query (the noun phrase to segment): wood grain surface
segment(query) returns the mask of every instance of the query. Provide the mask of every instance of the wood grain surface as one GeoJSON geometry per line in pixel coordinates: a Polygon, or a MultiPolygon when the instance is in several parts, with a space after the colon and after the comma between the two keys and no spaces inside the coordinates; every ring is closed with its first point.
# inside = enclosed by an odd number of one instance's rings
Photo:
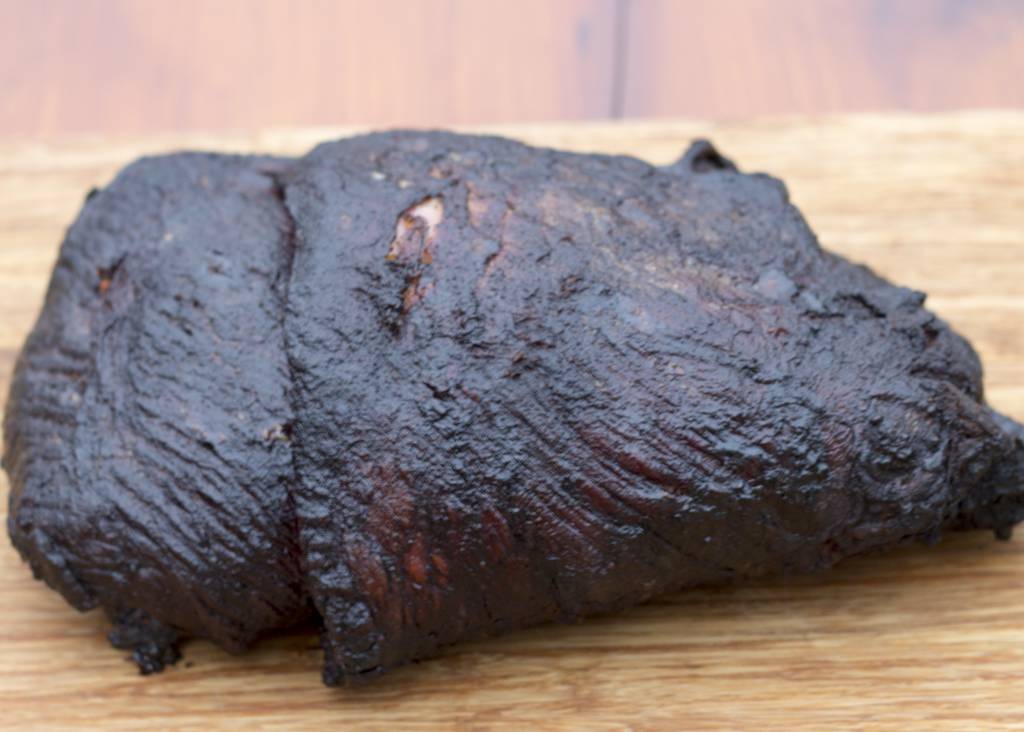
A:
{"type": "Polygon", "coordinates": [[[0,0],[0,137],[95,131],[113,134],[195,129],[249,129],[288,125],[333,124],[439,125],[688,115],[712,117],[886,109],[938,110],[965,107],[1024,107],[1024,2],[1017,0],[488,0],[0,0]]]}
{"type": "MultiPolygon", "coordinates": [[[[96,613],[78,615],[30,575],[11,548],[0,549],[0,729],[303,730],[759,730],[1024,730],[1024,538],[998,544],[986,533],[949,536],[935,548],[907,547],[889,554],[854,559],[819,577],[768,580],[751,586],[684,592],[617,615],[568,626],[550,626],[452,649],[439,659],[401,669],[362,689],[325,689],[319,681],[320,654],[314,636],[288,635],[265,641],[243,657],[232,657],[201,641],[186,645],[182,663],[158,676],[140,677],[124,653],[110,649],[103,638],[108,624],[96,613]]],[[[781,174],[825,245],[930,295],[930,305],[971,339],[983,357],[990,402],[1019,419],[1024,418],[1024,112],[933,116],[851,116],[820,119],[772,119],[720,125],[694,122],[517,127],[498,130],[528,141],[577,149],[630,153],[661,163],[673,159],[694,135],[710,136],[745,168],[781,174]]],[[[295,152],[342,130],[308,130],[232,136],[183,136],[0,144],[0,388],[5,395],[14,356],[36,315],[61,236],[90,186],[106,182],[116,169],[141,153],[186,147],[295,152]]]]}
{"type": "Polygon", "coordinates": [[[738,116],[755,114],[816,113],[873,109],[937,110],[985,106],[1024,106],[1024,3],[1019,0],[722,0],[711,2],[668,0],[634,0],[630,3],[628,52],[623,109],[625,117],[678,116],[738,116]]]}

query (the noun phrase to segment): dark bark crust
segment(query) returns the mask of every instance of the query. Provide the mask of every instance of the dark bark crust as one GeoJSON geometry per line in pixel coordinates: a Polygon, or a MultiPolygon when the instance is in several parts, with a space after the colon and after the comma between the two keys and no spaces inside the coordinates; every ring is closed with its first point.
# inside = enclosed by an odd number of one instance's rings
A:
{"type": "Polygon", "coordinates": [[[271,630],[314,619],[322,623],[327,684],[362,679],[468,638],[621,608],[680,587],[824,568],[849,555],[913,540],[935,540],[942,529],[985,527],[1004,537],[1023,515],[1024,429],[984,405],[979,361],[968,344],[922,307],[925,299],[822,250],[776,179],[744,174],[703,140],[666,169],[628,158],[537,150],[505,139],[396,131],[328,143],[297,160],[188,153],[138,161],[89,199],[63,244],[42,314],[19,359],[5,418],[4,464],[11,478],[9,534],[35,573],[80,610],[101,606],[115,624],[110,638],[150,673],[176,660],[179,639],[202,636],[236,652],[271,630]]]}

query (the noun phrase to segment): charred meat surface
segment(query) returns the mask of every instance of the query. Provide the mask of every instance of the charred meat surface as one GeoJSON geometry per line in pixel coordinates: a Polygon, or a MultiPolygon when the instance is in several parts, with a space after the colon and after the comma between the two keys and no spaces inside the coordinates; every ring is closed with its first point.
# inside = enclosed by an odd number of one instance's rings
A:
{"type": "Polygon", "coordinates": [[[1024,516],[1024,428],[985,406],[979,361],[969,345],[923,307],[925,298],[822,250],[778,180],[743,173],[706,142],[698,142],[675,164],[661,169],[632,158],[563,153],[496,138],[394,131],[323,144],[299,160],[190,153],[140,160],[88,200],[63,245],[41,315],[20,356],[5,417],[4,465],[11,479],[9,534],[36,574],[80,610],[100,606],[115,624],[110,639],[150,672],[176,660],[180,640],[200,636],[237,652],[268,631],[311,620],[321,624],[327,684],[363,679],[462,640],[622,608],[681,587],[826,568],[844,557],[913,540],[933,540],[945,529],[989,527],[1002,537],[1024,516]]]}

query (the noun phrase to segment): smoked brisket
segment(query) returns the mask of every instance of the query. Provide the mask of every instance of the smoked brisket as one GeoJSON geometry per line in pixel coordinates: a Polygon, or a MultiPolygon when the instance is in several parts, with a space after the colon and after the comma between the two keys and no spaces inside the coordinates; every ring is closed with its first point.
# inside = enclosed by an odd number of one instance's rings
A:
{"type": "Polygon", "coordinates": [[[668,591],[771,574],[817,571],[846,557],[962,528],[988,528],[1005,537],[1024,514],[1024,428],[985,406],[979,360],[967,342],[924,308],[924,298],[823,250],[776,178],[741,173],[707,143],[698,143],[675,165],[659,168],[629,157],[569,154],[491,137],[395,131],[325,143],[300,159],[186,153],[139,160],[89,198],[61,249],[41,315],[19,358],[4,422],[4,464],[11,481],[8,533],[35,573],[81,611],[100,606],[115,624],[110,638],[149,672],[175,660],[179,641],[198,636],[238,652],[269,631],[312,620],[321,626],[327,684],[366,678],[462,640],[626,607],[668,591]]]}

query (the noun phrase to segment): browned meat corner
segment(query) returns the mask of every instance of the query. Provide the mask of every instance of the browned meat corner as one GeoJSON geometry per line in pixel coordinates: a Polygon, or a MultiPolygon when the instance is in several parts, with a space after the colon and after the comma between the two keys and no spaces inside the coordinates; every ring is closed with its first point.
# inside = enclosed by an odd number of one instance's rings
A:
{"type": "Polygon", "coordinates": [[[20,358],[5,419],[4,464],[11,478],[9,533],[34,572],[79,609],[101,606],[115,624],[110,638],[151,672],[176,659],[179,640],[201,636],[237,652],[268,631],[313,619],[322,624],[327,684],[366,678],[461,640],[621,608],[681,587],[821,569],[851,555],[912,540],[934,540],[943,529],[985,527],[1004,537],[1024,515],[1024,429],[984,405],[979,361],[969,345],[923,307],[924,294],[897,287],[821,249],[777,179],[741,173],[707,143],[698,143],[675,165],[660,169],[634,159],[534,149],[505,139],[398,131],[327,143],[298,160],[183,153],[136,162],[90,199],[67,235],[39,321],[20,358]]]}

